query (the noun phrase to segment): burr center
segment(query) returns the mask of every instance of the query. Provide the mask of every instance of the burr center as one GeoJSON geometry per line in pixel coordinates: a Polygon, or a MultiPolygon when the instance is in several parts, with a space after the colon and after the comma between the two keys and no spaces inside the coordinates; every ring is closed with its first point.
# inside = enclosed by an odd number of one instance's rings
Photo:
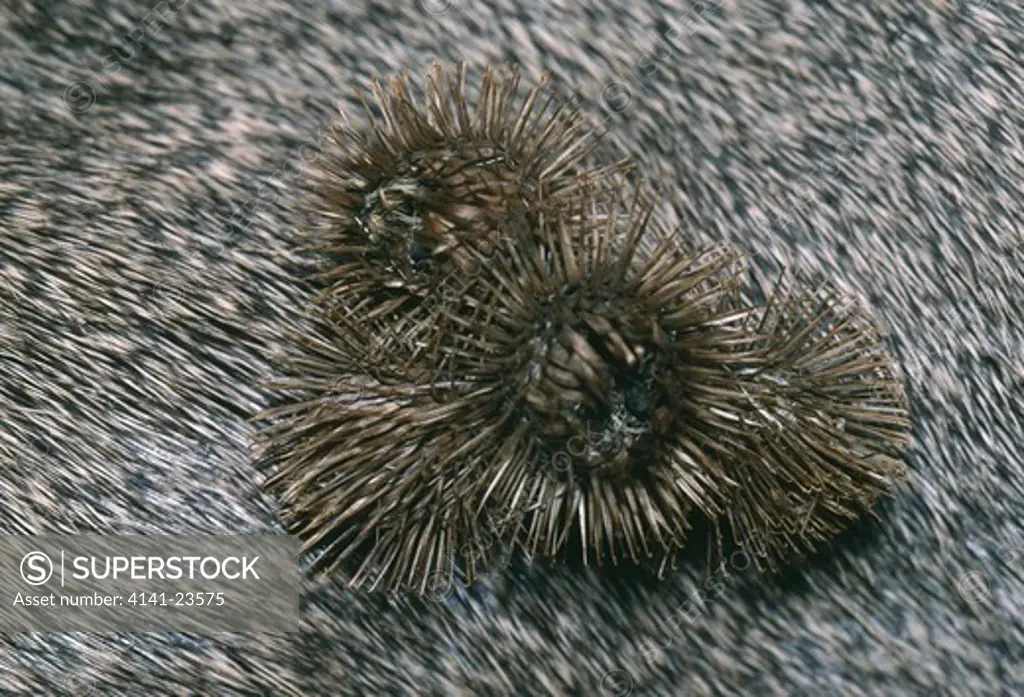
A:
{"type": "Polygon", "coordinates": [[[537,435],[542,439],[557,471],[627,473],[649,461],[654,438],[667,414],[654,375],[654,366],[658,352],[646,342],[631,336],[631,332],[598,313],[584,311],[566,316],[549,328],[535,344],[529,372],[530,377],[524,398],[533,418],[537,435]]]}

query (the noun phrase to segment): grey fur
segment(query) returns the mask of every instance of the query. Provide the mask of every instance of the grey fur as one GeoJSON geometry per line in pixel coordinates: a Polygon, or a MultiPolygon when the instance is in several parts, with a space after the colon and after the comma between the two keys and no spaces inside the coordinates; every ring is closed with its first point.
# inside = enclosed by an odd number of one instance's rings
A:
{"type": "Polygon", "coordinates": [[[859,526],[805,566],[776,578],[712,577],[702,613],[692,597],[704,583],[701,565],[690,560],[661,585],[631,573],[585,573],[571,569],[517,568],[442,603],[361,596],[312,584],[300,635],[12,635],[0,638],[0,693],[15,695],[600,695],[797,695],[1024,695],[1024,556],[1022,427],[1024,252],[1021,47],[1024,19],[1019,4],[997,0],[781,1],[511,3],[507,0],[327,3],[300,0],[34,3],[15,0],[0,7],[0,492],[0,531],[8,533],[147,531],[218,532],[279,529],[248,456],[249,417],[266,403],[253,382],[271,373],[271,358],[289,339],[309,294],[284,269],[302,163],[310,159],[337,100],[351,100],[350,82],[464,57],[474,66],[512,59],[533,76],[546,67],[566,95],[579,86],[582,106],[611,127],[610,142],[637,160],[664,188],[664,215],[711,240],[729,240],[758,255],[766,272],[784,263],[845,284],[880,314],[908,380],[918,439],[907,458],[915,475],[903,494],[882,508],[882,522],[859,526]],[[129,31],[142,48],[121,45],[129,31]]]}

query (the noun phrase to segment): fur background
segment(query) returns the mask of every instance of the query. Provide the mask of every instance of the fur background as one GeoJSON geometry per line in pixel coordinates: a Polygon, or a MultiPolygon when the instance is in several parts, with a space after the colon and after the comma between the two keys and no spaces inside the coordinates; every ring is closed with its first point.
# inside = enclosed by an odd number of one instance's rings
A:
{"type": "Polygon", "coordinates": [[[284,271],[301,170],[339,104],[376,73],[422,72],[431,61],[518,62],[530,78],[547,68],[566,97],[579,88],[582,108],[611,128],[610,144],[636,160],[664,189],[663,216],[708,239],[732,241],[754,254],[768,271],[786,263],[845,284],[878,314],[906,377],[917,434],[907,457],[914,476],[875,521],[859,525],[806,564],[776,578],[720,578],[699,616],[677,621],[704,581],[702,564],[687,562],[663,584],[629,573],[589,573],[567,568],[520,568],[440,602],[374,597],[310,585],[300,634],[289,635],[23,634],[0,637],[0,695],[686,695],[828,696],[929,695],[1024,695],[1024,472],[1022,421],[1024,281],[1023,14],[1019,3],[999,0],[879,0],[869,3],[787,0],[654,1],[392,0],[372,3],[301,0],[67,0],[49,3],[6,0],[0,17],[0,532],[278,532],[249,456],[250,417],[266,403],[252,383],[266,375],[310,294],[284,271]]]}

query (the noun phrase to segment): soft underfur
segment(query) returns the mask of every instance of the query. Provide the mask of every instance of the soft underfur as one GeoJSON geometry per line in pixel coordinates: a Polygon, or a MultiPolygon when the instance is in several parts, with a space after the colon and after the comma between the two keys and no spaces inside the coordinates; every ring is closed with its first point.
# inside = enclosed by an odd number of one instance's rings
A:
{"type": "Polygon", "coordinates": [[[0,694],[22,695],[622,695],[977,695],[1024,695],[1024,465],[1022,427],[1024,256],[1021,210],[1024,15],[1018,3],[998,0],[882,0],[870,3],[717,0],[708,3],[478,0],[326,3],[300,0],[219,0],[14,2],[0,6],[0,527],[3,533],[280,531],[249,456],[250,417],[267,403],[253,382],[266,375],[312,293],[288,276],[288,247],[303,158],[310,159],[338,100],[354,106],[352,87],[379,73],[423,72],[430,61],[519,62],[529,78],[550,69],[555,87],[610,128],[610,145],[635,159],[663,187],[662,216],[709,240],[730,240],[755,255],[768,272],[786,264],[847,286],[878,313],[907,381],[917,437],[907,457],[914,476],[875,521],[858,526],[810,561],[778,577],[717,576],[701,615],[691,599],[705,581],[697,552],[661,584],[636,573],[515,566],[444,603],[371,597],[311,584],[300,633],[292,635],[24,634],[0,638],[0,694]],[[230,222],[259,199],[243,234],[230,222]]]}

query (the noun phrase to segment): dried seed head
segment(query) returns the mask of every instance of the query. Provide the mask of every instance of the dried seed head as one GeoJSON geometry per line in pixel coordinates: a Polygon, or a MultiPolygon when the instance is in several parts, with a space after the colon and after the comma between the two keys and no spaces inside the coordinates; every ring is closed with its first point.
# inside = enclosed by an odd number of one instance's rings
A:
{"type": "Polygon", "coordinates": [[[688,254],[672,237],[662,236],[647,259],[636,256],[649,230],[652,206],[636,194],[631,201],[583,199],[577,207],[539,218],[533,245],[509,244],[481,276],[479,291],[467,297],[462,311],[476,313],[448,336],[441,351],[458,374],[471,383],[495,388],[478,394],[490,400],[487,410],[502,427],[494,461],[481,473],[483,505],[506,509],[521,505],[533,510],[519,537],[530,555],[562,557],[570,545],[581,544],[584,560],[663,557],[681,548],[693,509],[717,516],[731,484],[726,469],[701,456],[703,414],[715,406],[715,388],[750,357],[755,337],[744,329],[745,310],[738,308],[739,254],[721,247],[688,254]]]}
{"type": "Polygon", "coordinates": [[[727,507],[729,515],[713,522],[711,558],[721,560],[725,530],[731,529],[731,541],[752,551],[760,569],[774,569],[794,555],[811,551],[858,518],[870,512],[880,496],[890,492],[907,470],[898,455],[909,439],[910,424],[905,395],[898,388],[879,330],[867,313],[848,296],[831,287],[797,286],[784,277],[752,322],[763,339],[759,343],[760,361],[756,369],[745,374],[741,383],[747,405],[736,440],[735,477],[745,485],[735,488],[727,507]]]}
{"type": "MultiPolygon", "coordinates": [[[[534,215],[539,209],[554,207],[582,189],[597,186],[611,174],[625,170],[626,163],[588,168],[586,162],[599,142],[570,104],[547,93],[548,77],[521,96],[517,69],[484,71],[475,99],[471,98],[461,62],[451,71],[434,64],[417,101],[407,75],[373,87],[374,106],[362,99],[371,127],[369,135],[355,130],[346,119],[333,133],[331,153],[322,161],[313,216],[319,223],[309,234],[309,247],[326,254],[330,262],[319,275],[328,285],[324,298],[343,301],[350,308],[378,296],[381,287],[405,291],[404,295],[423,296],[452,272],[467,273],[468,247],[486,252],[496,244],[499,224],[511,216],[534,215]]],[[[401,298],[403,294],[390,294],[383,299],[401,298]]]]}
{"type": "Polygon", "coordinates": [[[367,374],[349,369],[341,337],[336,335],[333,342],[309,342],[287,365],[294,376],[279,382],[277,388],[300,390],[305,397],[265,411],[257,420],[263,424],[257,457],[271,472],[263,486],[280,502],[280,515],[290,531],[304,539],[306,551],[316,553],[315,569],[325,572],[346,571],[351,587],[409,588],[423,595],[438,580],[451,581],[460,549],[471,543],[476,529],[474,496],[479,488],[476,473],[489,458],[487,449],[495,439],[488,415],[480,410],[481,399],[438,399],[438,391],[415,386],[385,385],[367,374]],[[465,430],[452,429],[451,423],[463,424],[465,430]]]}

